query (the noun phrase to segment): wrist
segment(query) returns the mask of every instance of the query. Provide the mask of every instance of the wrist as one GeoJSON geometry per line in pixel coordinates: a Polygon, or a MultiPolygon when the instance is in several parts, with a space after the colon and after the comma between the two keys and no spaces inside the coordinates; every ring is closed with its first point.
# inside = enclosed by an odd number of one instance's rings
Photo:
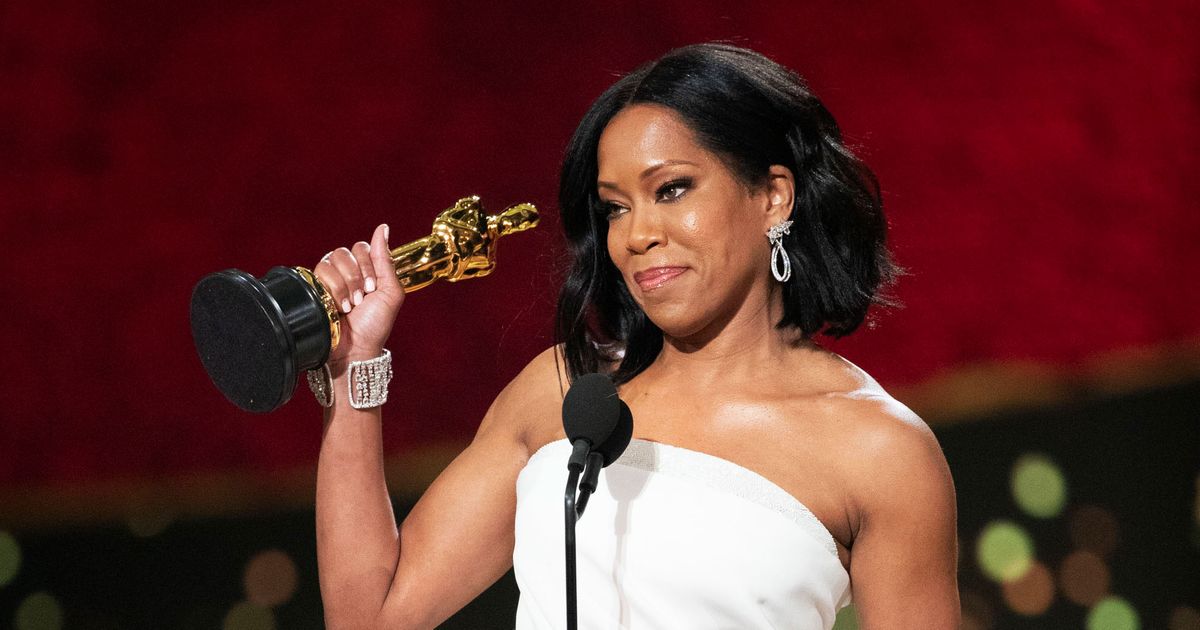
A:
{"type": "Polygon", "coordinates": [[[377,353],[363,348],[356,348],[339,357],[333,358],[320,368],[307,372],[308,383],[320,405],[328,409],[343,400],[353,408],[361,410],[379,407],[387,401],[388,387],[393,375],[390,351],[381,347],[377,353]],[[337,393],[342,389],[343,395],[337,393]]]}
{"type": "Polygon", "coordinates": [[[329,360],[327,364],[334,378],[344,377],[347,369],[350,363],[358,361],[366,361],[377,358],[384,354],[384,348],[381,346],[368,346],[364,347],[356,347],[350,350],[345,354],[329,360]]]}
{"type": "Polygon", "coordinates": [[[361,410],[379,407],[387,401],[389,384],[393,376],[391,354],[388,350],[384,349],[380,355],[364,361],[353,361],[349,364],[347,381],[348,401],[353,408],[361,410]]]}

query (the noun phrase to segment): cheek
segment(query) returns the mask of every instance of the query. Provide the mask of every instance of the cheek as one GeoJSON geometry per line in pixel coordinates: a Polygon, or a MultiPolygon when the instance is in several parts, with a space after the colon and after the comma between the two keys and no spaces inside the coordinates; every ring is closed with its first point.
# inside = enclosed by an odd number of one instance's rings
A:
{"type": "Polygon", "coordinates": [[[757,235],[746,228],[751,223],[743,214],[727,205],[723,207],[715,204],[687,211],[679,217],[677,225],[678,235],[686,239],[687,245],[716,256],[726,263],[750,253],[746,251],[757,235]]]}
{"type": "Polygon", "coordinates": [[[756,231],[753,221],[755,215],[735,206],[731,203],[724,212],[717,216],[707,216],[700,212],[681,217],[680,232],[687,232],[690,244],[701,244],[702,255],[720,270],[717,276],[737,285],[743,284],[769,262],[769,252],[766,236],[756,231]]]}
{"type": "Polygon", "coordinates": [[[622,242],[620,235],[610,227],[607,231],[605,245],[609,258],[619,271],[623,273],[623,268],[625,261],[626,249],[618,244],[622,242]]]}
{"type": "Polygon", "coordinates": [[[681,219],[681,228],[686,232],[694,234],[700,230],[701,224],[700,216],[699,212],[692,211],[685,214],[681,219]]]}

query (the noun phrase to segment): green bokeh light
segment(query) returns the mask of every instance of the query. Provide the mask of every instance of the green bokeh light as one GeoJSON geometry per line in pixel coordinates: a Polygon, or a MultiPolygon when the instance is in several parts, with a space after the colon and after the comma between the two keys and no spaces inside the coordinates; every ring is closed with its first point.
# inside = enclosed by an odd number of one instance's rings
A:
{"type": "Polygon", "coordinates": [[[21,551],[19,545],[13,536],[6,532],[0,530],[0,588],[10,584],[19,571],[21,562],[21,551]]]}
{"type": "Polygon", "coordinates": [[[233,606],[224,618],[223,630],[275,630],[275,619],[271,610],[257,605],[247,601],[243,601],[233,606]]]}
{"type": "Polygon", "coordinates": [[[1050,518],[1060,515],[1067,501],[1067,486],[1065,477],[1058,465],[1046,456],[1038,454],[1026,454],[1019,458],[1013,468],[1010,481],[1012,494],[1017,505],[1029,515],[1040,518],[1050,518]]]}
{"type": "Polygon", "coordinates": [[[859,630],[858,619],[854,605],[849,605],[838,611],[832,630],[859,630]]]}
{"type": "Polygon", "coordinates": [[[1109,596],[1096,603],[1090,610],[1087,616],[1086,623],[1087,630],[1140,630],[1140,619],[1135,609],[1124,599],[1114,596],[1109,596]]]}
{"type": "Polygon", "coordinates": [[[1028,533],[1018,525],[1009,521],[993,521],[984,527],[976,545],[976,557],[983,574],[998,582],[1009,582],[1023,577],[1032,565],[1034,556],[1034,545],[1028,533]]]}
{"type": "Polygon", "coordinates": [[[17,608],[14,619],[14,629],[19,630],[61,630],[63,621],[63,615],[61,607],[56,598],[46,592],[39,592],[26,597],[17,608]]]}

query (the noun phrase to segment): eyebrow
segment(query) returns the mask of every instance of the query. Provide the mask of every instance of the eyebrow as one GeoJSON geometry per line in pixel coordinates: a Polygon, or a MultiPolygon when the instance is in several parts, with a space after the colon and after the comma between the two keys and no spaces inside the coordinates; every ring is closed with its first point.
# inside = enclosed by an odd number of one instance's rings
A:
{"type": "MultiPolygon", "coordinates": [[[[638,179],[644,180],[655,172],[667,166],[682,164],[697,166],[695,163],[685,160],[667,160],[651,166],[642,171],[638,179]]],[[[596,185],[600,188],[619,190],[619,186],[612,182],[602,181],[598,181],[596,185]]]]}

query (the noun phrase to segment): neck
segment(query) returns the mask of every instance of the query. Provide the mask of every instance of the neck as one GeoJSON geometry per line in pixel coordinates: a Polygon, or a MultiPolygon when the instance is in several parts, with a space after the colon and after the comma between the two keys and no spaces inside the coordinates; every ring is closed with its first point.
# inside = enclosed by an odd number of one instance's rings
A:
{"type": "Polygon", "coordinates": [[[695,334],[677,337],[664,334],[663,348],[655,364],[666,375],[679,375],[702,387],[712,382],[760,378],[766,369],[778,369],[788,350],[797,346],[816,347],[813,342],[801,339],[796,330],[775,328],[782,315],[782,296],[777,287],[771,287],[768,299],[746,299],[740,308],[725,317],[719,319],[695,334]]]}

